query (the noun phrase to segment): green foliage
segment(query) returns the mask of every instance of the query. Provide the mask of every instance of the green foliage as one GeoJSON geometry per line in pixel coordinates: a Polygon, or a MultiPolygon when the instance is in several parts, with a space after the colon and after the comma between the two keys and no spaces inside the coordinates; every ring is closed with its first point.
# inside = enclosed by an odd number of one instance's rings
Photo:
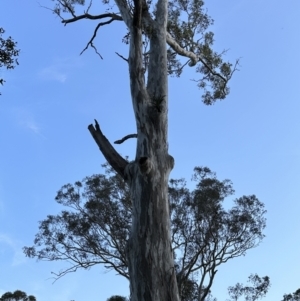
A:
{"type": "Polygon", "coordinates": [[[300,288],[297,290],[292,294],[286,294],[283,296],[283,300],[281,301],[300,301],[300,288]]]}
{"type": "MultiPolygon", "coordinates": [[[[213,24],[213,19],[207,14],[202,0],[169,0],[168,18],[167,31],[180,47],[180,51],[173,47],[169,46],[167,50],[168,66],[168,74],[172,76],[180,76],[187,65],[192,66],[196,66],[195,71],[200,74],[200,79],[195,80],[199,88],[203,90],[202,101],[207,105],[212,105],[218,100],[224,99],[229,93],[228,83],[236,69],[237,71],[238,59],[234,64],[223,60],[223,56],[227,51],[217,52],[213,50],[214,36],[213,32],[209,31],[209,27],[213,24]],[[196,58],[196,62],[188,56],[187,52],[193,53],[196,58]]],[[[70,17],[64,18],[65,14],[71,15],[71,18],[78,20],[78,16],[86,16],[92,6],[92,2],[86,4],[84,0],[54,0],[55,4],[53,12],[61,18],[63,23],[70,17]],[[77,14],[75,9],[76,5],[82,6],[86,5],[86,9],[81,14],[77,14]]],[[[149,56],[149,40],[153,31],[151,25],[145,16],[149,16],[155,21],[156,9],[156,3],[151,0],[142,0],[144,13],[142,22],[143,30],[143,49],[144,69],[145,73],[147,72],[149,56]]],[[[134,4],[132,0],[127,0],[126,5],[133,14],[134,9],[134,4]]],[[[103,4],[108,5],[107,11],[111,11],[116,6],[112,6],[109,0],[102,0],[103,4]]],[[[122,40],[125,44],[129,44],[130,34],[128,31],[122,40]]],[[[102,19],[104,14],[97,14],[95,15],[90,15],[92,20],[102,19]]],[[[89,44],[98,53],[92,42],[100,25],[95,30],[95,32],[89,44]]],[[[118,11],[114,11],[114,15],[120,15],[118,11]]]]}
{"type": "MultiPolygon", "coordinates": [[[[61,1],[57,1],[57,2],[55,5],[53,12],[58,15],[62,14],[60,13],[65,13],[67,12],[73,14],[75,13],[75,9],[74,6],[77,5],[83,5],[85,4],[85,0],[65,0],[61,1]]],[[[56,0],[51,0],[54,1],[56,2],[56,0]]]]}
{"type": "MultiPolygon", "coordinates": [[[[237,301],[243,296],[243,300],[248,301],[254,301],[265,297],[271,285],[270,280],[268,276],[260,277],[256,274],[255,275],[251,274],[248,278],[250,285],[246,286],[238,282],[235,286],[227,288],[231,299],[227,301],[237,301]]],[[[181,301],[198,301],[198,288],[196,282],[188,279],[185,286],[184,290],[181,295],[181,301]]],[[[300,288],[292,294],[285,294],[282,301],[300,301],[300,288]]],[[[117,296],[113,296],[109,298],[108,297],[107,301],[128,301],[127,297],[117,296]]],[[[217,299],[212,297],[212,295],[208,294],[204,301],[217,301],[217,299]]],[[[205,290],[205,288],[202,289],[205,290]]]]}
{"type": "Polygon", "coordinates": [[[36,301],[36,298],[32,295],[26,296],[28,295],[24,292],[20,290],[17,290],[12,293],[13,292],[7,292],[3,294],[0,298],[0,301],[36,301]]]}
{"type": "MultiPolygon", "coordinates": [[[[181,287],[180,285],[181,291],[180,290],[181,301],[197,301],[198,299],[198,286],[196,282],[190,279],[187,279],[183,281],[185,282],[181,282],[181,287]]],[[[179,282],[181,281],[179,272],[178,274],[177,272],[177,282],[179,282]]]]}
{"type": "Polygon", "coordinates": [[[170,186],[169,190],[173,247],[177,269],[179,290],[182,291],[187,279],[199,278],[198,282],[205,299],[208,294],[219,265],[239,256],[245,255],[246,251],[258,245],[264,237],[263,231],[265,227],[265,211],[264,206],[254,195],[250,196],[244,196],[234,200],[234,205],[230,210],[225,210],[222,203],[226,197],[231,196],[234,192],[232,187],[232,183],[228,180],[219,181],[214,173],[208,167],[195,167],[192,180],[196,181],[196,188],[191,192],[186,188],[186,184],[183,179],[170,181],[170,186]],[[202,286],[207,280],[209,284],[205,287],[202,286]]]}
{"type": "Polygon", "coordinates": [[[127,298],[122,296],[116,295],[113,296],[107,299],[107,301],[127,301],[127,298]]]}
{"type": "Polygon", "coordinates": [[[36,236],[34,243],[35,247],[24,248],[26,255],[30,257],[37,257],[38,259],[57,260],[70,260],[78,263],[56,276],[60,277],[69,271],[73,271],[80,267],[87,268],[97,264],[105,264],[105,268],[114,268],[119,274],[128,278],[127,269],[127,261],[125,249],[130,227],[131,215],[131,201],[129,195],[129,191],[123,180],[107,166],[107,175],[94,175],[90,177],[86,177],[82,182],[77,181],[74,185],[68,184],[63,186],[58,192],[56,197],[56,201],[69,209],[68,211],[64,210],[58,215],[49,215],[46,220],[41,222],[39,227],[40,231],[36,236]],[[38,251],[36,247],[42,247],[46,247],[38,251]],[[63,253],[60,253],[61,249],[65,249],[63,253]]]}
{"type": "MultiPolygon", "coordinates": [[[[172,245],[174,254],[179,290],[183,300],[196,300],[199,290],[208,299],[210,289],[219,265],[231,259],[245,254],[250,249],[258,245],[264,237],[263,232],[265,227],[264,206],[255,196],[245,196],[235,199],[231,209],[225,210],[222,204],[225,199],[234,193],[231,182],[227,180],[220,181],[208,167],[195,167],[194,172],[195,190],[187,189],[184,179],[170,180],[169,191],[170,213],[172,232],[172,245]],[[209,285],[203,286],[208,281],[209,285]]],[[[67,208],[57,215],[50,215],[40,223],[39,231],[34,240],[34,246],[24,248],[25,254],[30,257],[35,257],[41,260],[65,260],[74,264],[55,276],[60,277],[79,268],[88,268],[97,264],[103,264],[108,269],[113,269],[119,274],[129,279],[126,247],[131,225],[131,202],[129,190],[122,178],[106,165],[106,174],[86,177],[83,181],[65,185],[58,191],[56,198],[57,202],[67,208]]]]}
{"type": "Polygon", "coordinates": [[[254,301],[264,297],[268,291],[270,287],[270,280],[268,276],[263,277],[259,277],[257,274],[253,275],[251,274],[248,278],[248,282],[252,284],[249,286],[245,286],[242,284],[238,283],[233,287],[229,287],[228,290],[229,295],[232,301],[236,301],[242,296],[244,296],[244,300],[247,301],[254,301]]]}
{"type": "MultiPolygon", "coordinates": [[[[16,64],[17,65],[18,65],[18,61],[16,57],[19,55],[20,50],[17,49],[17,42],[16,42],[10,37],[9,36],[6,40],[1,36],[5,33],[4,29],[0,27],[0,68],[5,67],[8,69],[14,69],[16,64]]],[[[4,80],[4,79],[0,78],[0,83],[2,86],[5,81],[4,80]]]]}

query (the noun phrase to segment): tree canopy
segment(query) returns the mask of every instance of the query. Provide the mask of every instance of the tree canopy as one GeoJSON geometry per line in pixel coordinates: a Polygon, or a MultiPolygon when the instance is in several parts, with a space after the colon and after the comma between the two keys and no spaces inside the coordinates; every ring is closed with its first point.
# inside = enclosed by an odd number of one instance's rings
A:
{"type": "Polygon", "coordinates": [[[250,283],[250,285],[244,285],[240,283],[238,283],[234,286],[228,288],[228,292],[230,297],[232,301],[236,301],[240,299],[242,296],[245,301],[254,301],[262,298],[265,297],[271,284],[270,285],[270,280],[268,276],[263,277],[259,277],[256,273],[255,275],[251,274],[248,278],[248,283],[250,283]]]}
{"type": "Polygon", "coordinates": [[[293,293],[291,294],[286,294],[283,296],[283,300],[281,301],[300,301],[300,288],[298,289],[293,293]]]}
{"type": "MultiPolygon", "coordinates": [[[[166,37],[167,49],[167,70],[169,75],[179,77],[182,73],[186,66],[195,67],[195,70],[201,77],[195,80],[198,87],[203,91],[202,98],[203,102],[208,105],[212,104],[217,100],[223,99],[228,95],[230,90],[228,84],[234,72],[237,70],[238,60],[234,63],[226,62],[222,58],[227,51],[216,52],[212,48],[214,41],[214,33],[208,29],[214,22],[204,7],[204,1],[200,0],[172,0],[168,2],[168,17],[166,37]]],[[[82,53],[90,47],[102,58],[94,43],[100,28],[115,22],[124,22],[126,27],[130,29],[129,23],[134,17],[134,13],[138,2],[134,1],[115,2],[117,6],[113,5],[113,1],[107,0],[102,1],[103,5],[106,6],[106,12],[101,14],[92,12],[99,8],[94,9],[92,1],[78,0],[51,0],[56,3],[52,11],[60,17],[62,23],[66,25],[83,20],[89,20],[98,22],[95,29],[82,53]],[[85,8],[80,10],[77,6],[82,6],[85,8]]],[[[150,50],[150,42],[157,19],[158,7],[156,2],[152,0],[143,0],[139,2],[142,12],[141,20],[142,34],[142,49],[143,73],[147,74],[149,68],[150,50]]],[[[123,38],[122,42],[129,45],[132,35],[129,29],[127,33],[123,38]]],[[[128,59],[122,55],[118,54],[121,58],[129,63],[128,59]]]]}
{"type": "MultiPolygon", "coordinates": [[[[251,301],[255,301],[261,299],[265,297],[271,285],[269,276],[260,277],[256,274],[251,274],[248,278],[249,285],[245,285],[238,283],[234,286],[228,287],[228,291],[230,298],[226,301],[236,301],[240,300],[251,301]]],[[[189,285],[185,289],[185,293],[181,297],[181,301],[197,301],[197,290],[193,281],[189,280],[189,285]]],[[[293,293],[284,295],[282,301],[300,301],[300,288],[293,293]]],[[[118,296],[112,296],[106,301],[127,301],[126,297],[118,296]]],[[[213,298],[210,293],[205,299],[207,301],[217,301],[217,299],[213,298]]]]}
{"type": "Polygon", "coordinates": [[[3,294],[0,298],[0,301],[36,301],[36,298],[32,295],[26,296],[28,295],[24,292],[20,290],[17,290],[12,293],[13,292],[7,292],[3,294]]]}
{"type": "MultiPolygon", "coordinates": [[[[19,55],[20,50],[18,49],[17,48],[17,42],[16,42],[9,36],[7,39],[3,38],[3,33],[4,35],[5,31],[1,26],[0,28],[0,68],[5,67],[8,69],[14,69],[17,64],[18,66],[18,62],[17,58],[19,55]]],[[[0,82],[1,86],[5,82],[3,78],[0,78],[0,82]]]]}
{"type": "MultiPolygon", "coordinates": [[[[232,196],[234,192],[231,181],[227,180],[221,181],[217,179],[216,174],[206,167],[195,167],[193,177],[196,187],[192,190],[188,189],[186,183],[183,179],[176,180],[171,179],[169,185],[169,198],[172,235],[172,248],[174,255],[178,286],[181,293],[181,300],[193,300],[192,295],[196,296],[201,292],[202,296],[201,300],[206,300],[217,272],[217,267],[231,259],[245,254],[250,249],[258,245],[264,237],[263,231],[266,224],[264,205],[254,195],[237,198],[233,200],[233,206],[227,210],[223,206],[225,199],[232,196]]],[[[73,265],[55,274],[57,278],[80,268],[88,268],[97,264],[102,264],[108,269],[112,269],[129,280],[128,263],[126,256],[126,244],[130,231],[132,215],[132,203],[128,187],[117,173],[105,164],[106,174],[93,175],[73,184],[64,185],[57,193],[56,201],[67,208],[57,215],[50,215],[44,220],[40,222],[39,230],[34,242],[34,246],[24,248],[26,255],[41,260],[68,260],[73,265]]]]}
{"type": "Polygon", "coordinates": [[[127,298],[122,296],[116,295],[112,296],[111,297],[106,300],[108,301],[127,301],[127,298]]]}

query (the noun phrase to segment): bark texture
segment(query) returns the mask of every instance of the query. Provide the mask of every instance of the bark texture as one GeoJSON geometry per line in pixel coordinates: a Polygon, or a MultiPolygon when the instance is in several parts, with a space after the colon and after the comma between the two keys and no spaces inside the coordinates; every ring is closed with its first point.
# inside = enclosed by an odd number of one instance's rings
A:
{"type": "Polygon", "coordinates": [[[132,226],[127,248],[130,283],[131,301],[175,301],[179,300],[171,241],[169,204],[168,199],[168,181],[170,172],[174,165],[174,158],[168,154],[168,125],[167,121],[168,105],[168,92],[166,34],[167,17],[168,11],[167,0],[158,0],[156,19],[150,22],[148,28],[151,32],[150,41],[149,64],[147,74],[147,86],[145,82],[145,71],[143,65],[142,42],[142,22],[148,13],[146,5],[142,0],[134,0],[134,11],[131,17],[126,2],[121,0],[116,0],[123,19],[130,31],[129,64],[130,84],[133,108],[135,115],[137,131],[137,142],[136,157],[134,162],[128,163],[114,150],[112,146],[102,133],[96,121],[96,129],[90,124],[89,129],[104,156],[110,164],[127,182],[130,188],[131,198],[133,203],[132,226]]]}
{"type": "Polygon", "coordinates": [[[133,203],[133,213],[131,233],[128,243],[128,256],[131,296],[132,301],[156,301],[179,300],[172,252],[170,228],[170,219],[168,199],[168,176],[174,165],[174,160],[168,153],[167,133],[168,129],[167,119],[168,103],[166,33],[167,11],[167,0],[158,1],[156,21],[151,29],[149,66],[147,88],[144,81],[144,76],[142,52],[142,20],[143,8],[142,1],[136,0],[132,27],[130,32],[131,36],[129,58],[129,67],[132,101],[135,114],[137,130],[137,146],[135,162],[129,164],[125,171],[131,191],[131,196],[133,203]]]}

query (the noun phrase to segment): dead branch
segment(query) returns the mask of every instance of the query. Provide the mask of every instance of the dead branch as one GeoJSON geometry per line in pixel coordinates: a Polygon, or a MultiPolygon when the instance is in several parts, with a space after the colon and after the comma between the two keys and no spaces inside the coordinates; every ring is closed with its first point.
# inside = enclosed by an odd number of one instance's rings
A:
{"type": "Polygon", "coordinates": [[[113,18],[111,18],[111,19],[105,22],[100,22],[96,27],[94,31],[94,33],[92,37],[80,54],[80,55],[85,51],[87,50],[90,45],[100,57],[102,60],[103,58],[94,45],[93,42],[96,37],[98,30],[100,27],[111,23],[116,20],[113,18]]]}
{"type": "MultiPolygon", "coordinates": [[[[115,52],[117,55],[128,63],[128,59],[127,59],[123,56],[117,52],[115,52]]],[[[114,143],[116,143],[115,141],[114,143]]]]}
{"type": "MultiPolygon", "coordinates": [[[[95,29],[92,37],[83,50],[80,54],[87,50],[90,45],[100,57],[102,59],[103,59],[101,55],[97,50],[93,43],[94,39],[96,38],[97,32],[100,27],[111,23],[114,21],[124,21],[120,15],[116,13],[108,13],[97,15],[92,15],[88,13],[92,1],[91,1],[87,10],[84,14],[77,16],[74,13],[72,9],[65,0],[58,0],[61,5],[63,6],[72,14],[73,18],[67,19],[63,19],[62,21],[65,25],[83,19],[97,20],[107,18],[112,18],[105,22],[99,23],[95,29]]],[[[233,70],[230,75],[226,78],[219,73],[213,70],[202,57],[194,53],[183,48],[175,41],[171,35],[167,31],[166,41],[169,46],[179,55],[189,58],[188,63],[189,66],[195,66],[199,61],[208,70],[211,75],[218,77],[224,82],[224,90],[228,82],[232,76],[235,71],[239,69],[235,68],[238,64],[238,60],[236,63],[233,70]]],[[[142,21],[144,26],[149,24],[154,25],[154,22],[150,15],[146,10],[143,15],[144,19],[142,20],[141,12],[142,8],[142,0],[134,0],[135,6],[135,11],[133,17],[135,25],[139,28],[141,28],[142,21]]],[[[127,61],[128,60],[117,53],[117,55],[127,61]]],[[[183,68],[187,64],[184,64],[183,68]]]]}
{"type": "Polygon", "coordinates": [[[105,158],[115,171],[124,178],[124,172],[126,165],[127,167],[128,162],[121,156],[119,154],[110,143],[106,137],[104,136],[96,119],[95,120],[95,128],[91,123],[88,127],[89,130],[95,141],[96,142],[105,158]]]}
{"type": "Polygon", "coordinates": [[[131,134],[127,135],[121,139],[119,140],[117,140],[113,143],[116,144],[120,144],[127,140],[128,139],[133,138],[137,138],[138,135],[136,134],[131,134]]]}
{"type": "Polygon", "coordinates": [[[85,13],[85,14],[78,16],[76,16],[70,19],[66,19],[62,20],[62,23],[66,24],[65,25],[69,23],[75,22],[79,20],[84,19],[97,20],[105,18],[110,18],[114,20],[123,21],[123,18],[119,15],[115,13],[108,13],[97,15],[90,15],[89,13],[85,13]]]}

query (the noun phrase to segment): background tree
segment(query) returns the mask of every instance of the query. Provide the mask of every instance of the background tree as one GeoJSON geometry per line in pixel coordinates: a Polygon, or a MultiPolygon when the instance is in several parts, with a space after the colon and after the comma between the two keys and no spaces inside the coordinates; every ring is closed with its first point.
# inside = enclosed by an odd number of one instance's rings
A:
{"type": "MultiPolygon", "coordinates": [[[[156,301],[179,300],[173,254],[171,244],[170,214],[168,203],[168,177],[174,165],[174,159],[168,152],[168,74],[180,74],[185,65],[196,66],[196,70],[203,76],[198,81],[199,87],[204,90],[202,98],[205,104],[212,104],[219,99],[224,99],[229,92],[228,83],[235,68],[229,63],[223,63],[222,54],[214,52],[211,47],[213,43],[213,33],[206,31],[212,21],[203,10],[203,1],[197,0],[160,0],[156,2],[141,0],[115,0],[115,5],[106,0],[102,1],[108,10],[101,14],[90,14],[93,9],[91,1],[83,12],[78,14],[75,9],[75,5],[85,5],[85,0],[56,0],[53,12],[59,16],[64,24],[75,22],[84,19],[99,20],[88,46],[95,48],[93,42],[100,27],[116,21],[123,22],[128,31],[123,40],[129,45],[129,58],[121,57],[128,63],[132,103],[136,122],[137,138],[136,156],[134,162],[128,162],[120,156],[103,134],[97,121],[88,127],[101,152],[112,167],[128,184],[132,201],[131,224],[126,242],[121,240],[123,233],[114,229],[121,236],[112,245],[108,244],[105,248],[121,248],[123,243],[127,245],[119,261],[119,258],[103,251],[102,256],[108,260],[110,266],[116,266],[121,272],[127,264],[132,301],[156,301]],[[178,56],[183,56],[187,60],[182,64],[178,56]]],[[[112,229],[103,228],[104,239],[112,229]]],[[[64,240],[64,236],[57,237],[59,242],[64,240]]],[[[82,262],[80,257],[77,261],[82,262]]]]}
{"type": "Polygon", "coordinates": [[[219,265],[228,261],[228,260],[245,254],[247,250],[257,246],[264,236],[262,232],[265,227],[264,206],[254,195],[250,196],[244,196],[234,200],[234,206],[228,210],[223,209],[222,203],[226,197],[234,193],[230,180],[219,181],[214,173],[208,168],[195,167],[194,172],[193,179],[197,182],[195,190],[191,192],[188,191],[183,180],[170,180],[170,186],[169,193],[171,201],[172,240],[177,270],[177,275],[179,291],[183,290],[186,280],[192,277],[199,275],[198,290],[198,300],[203,301],[208,295],[210,290],[219,265]]]}
{"type": "Polygon", "coordinates": [[[107,301],[127,301],[127,298],[122,296],[116,295],[113,296],[107,299],[107,301]]]}
{"type": "MultiPolygon", "coordinates": [[[[235,286],[227,288],[231,299],[226,301],[238,301],[242,296],[244,301],[254,301],[263,298],[267,293],[271,285],[270,280],[268,276],[260,277],[256,274],[255,275],[251,274],[248,278],[249,285],[246,286],[238,282],[235,286]]],[[[184,293],[181,296],[181,301],[198,301],[199,299],[197,293],[198,289],[197,287],[197,283],[189,279],[188,278],[184,293]]],[[[285,299],[283,301],[291,300],[292,301],[300,299],[293,299],[293,295],[296,297],[299,290],[292,295],[285,295],[285,299]]],[[[205,298],[206,301],[218,301],[209,293],[205,298]]],[[[108,301],[113,301],[109,299],[108,299],[108,301]]]]}
{"type": "Polygon", "coordinates": [[[300,301],[300,288],[297,290],[292,294],[286,294],[283,296],[283,300],[281,301],[300,301]]]}
{"type": "MultiPolygon", "coordinates": [[[[265,297],[271,285],[270,280],[268,276],[260,277],[256,274],[255,275],[251,274],[248,278],[250,285],[246,286],[238,282],[235,286],[227,288],[232,301],[237,301],[243,296],[243,300],[248,301],[254,301],[265,297]]],[[[283,301],[300,301],[300,288],[292,294],[285,294],[283,301]]],[[[185,300],[186,301],[197,301],[198,299],[193,296],[193,292],[197,291],[191,285],[186,295],[181,297],[181,301],[185,300]]],[[[109,301],[127,301],[126,297],[118,296],[113,296],[106,300],[109,301]],[[116,297],[121,299],[113,299],[116,297]]],[[[218,301],[210,295],[209,297],[204,300],[208,301],[218,301]]]]}
{"type": "Polygon", "coordinates": [[[12,293],[13,292],[7,292],[3,294],[0,298],[0,301],[36,301],[36,298],[32,295],[26,296],[28,295],[24,292],[20,290],[17,290],[12,293]]]}
{"type": "MultiPolygon", "coordinates": [[[[232,208],[225,210],[223,204],[225,198],[231,196],[234,192],[230,180],[219,181],[209,168],[195,167],[194,172],[195,189],[191,191],[187,188],[184,179],[170,180],[169,193],[170,214],[172,233],[172,251],[174,255],[176,276],[180,295],[182,301],[202,300],[209,300],[210,291],[219,265],[238,256],[245,255],[246,251],[258,245],[264,237],[263,232],[265,227],[264,206],[255,196],[245,196],[235,199],[232,208]]],[[[65,269],[54,275],[60,277],[79,268],[88,268],[97,264],[102,264],[108,269],[112,269],[129,280],[128,261],[126,254],[126,243],[129,236],[132,218],[132,204],[129,188],[120,175],[106,164],[106,175],[94,175],[77,182],[73,185],[69,184],[63,186],[57,193],[56,201],[67,208],[57,215],[49,215],[44,221],[40,222],[39,230],[34,242],[34,246],[24,248],[26,255],[41,260],[64,260],[72,262],[72,266],[65,269]]]]}
{"type": "Polygon", "coordinates": [[[260,277],[256,274],[248,276],[248,281],[251,285],[245,286],[240,283],[238,283],[234,286],[228,288],[228,292],[230,297],[232,301],[236,301],[240,299],[243,295],[245,301],[254,301],[264,297],[268,291],[270,287],[270,280],[268,276],[262,277],[260,277]]]}
{"type": "MultiPolygon", "coordinates": [[[[5,31],[1,26],[0,29],[0,68],[5,67],[8,69],[13,69],[18,63],[17,57],[18,57],[20,51],[17,47],[17,42],[16,42],[10,37],[6,38],[5,40],[2,36],[5,32],[5,31]]],[[[0,82],[1,86],[5,82],[3,78],[0,78],[0,82]]]]}

